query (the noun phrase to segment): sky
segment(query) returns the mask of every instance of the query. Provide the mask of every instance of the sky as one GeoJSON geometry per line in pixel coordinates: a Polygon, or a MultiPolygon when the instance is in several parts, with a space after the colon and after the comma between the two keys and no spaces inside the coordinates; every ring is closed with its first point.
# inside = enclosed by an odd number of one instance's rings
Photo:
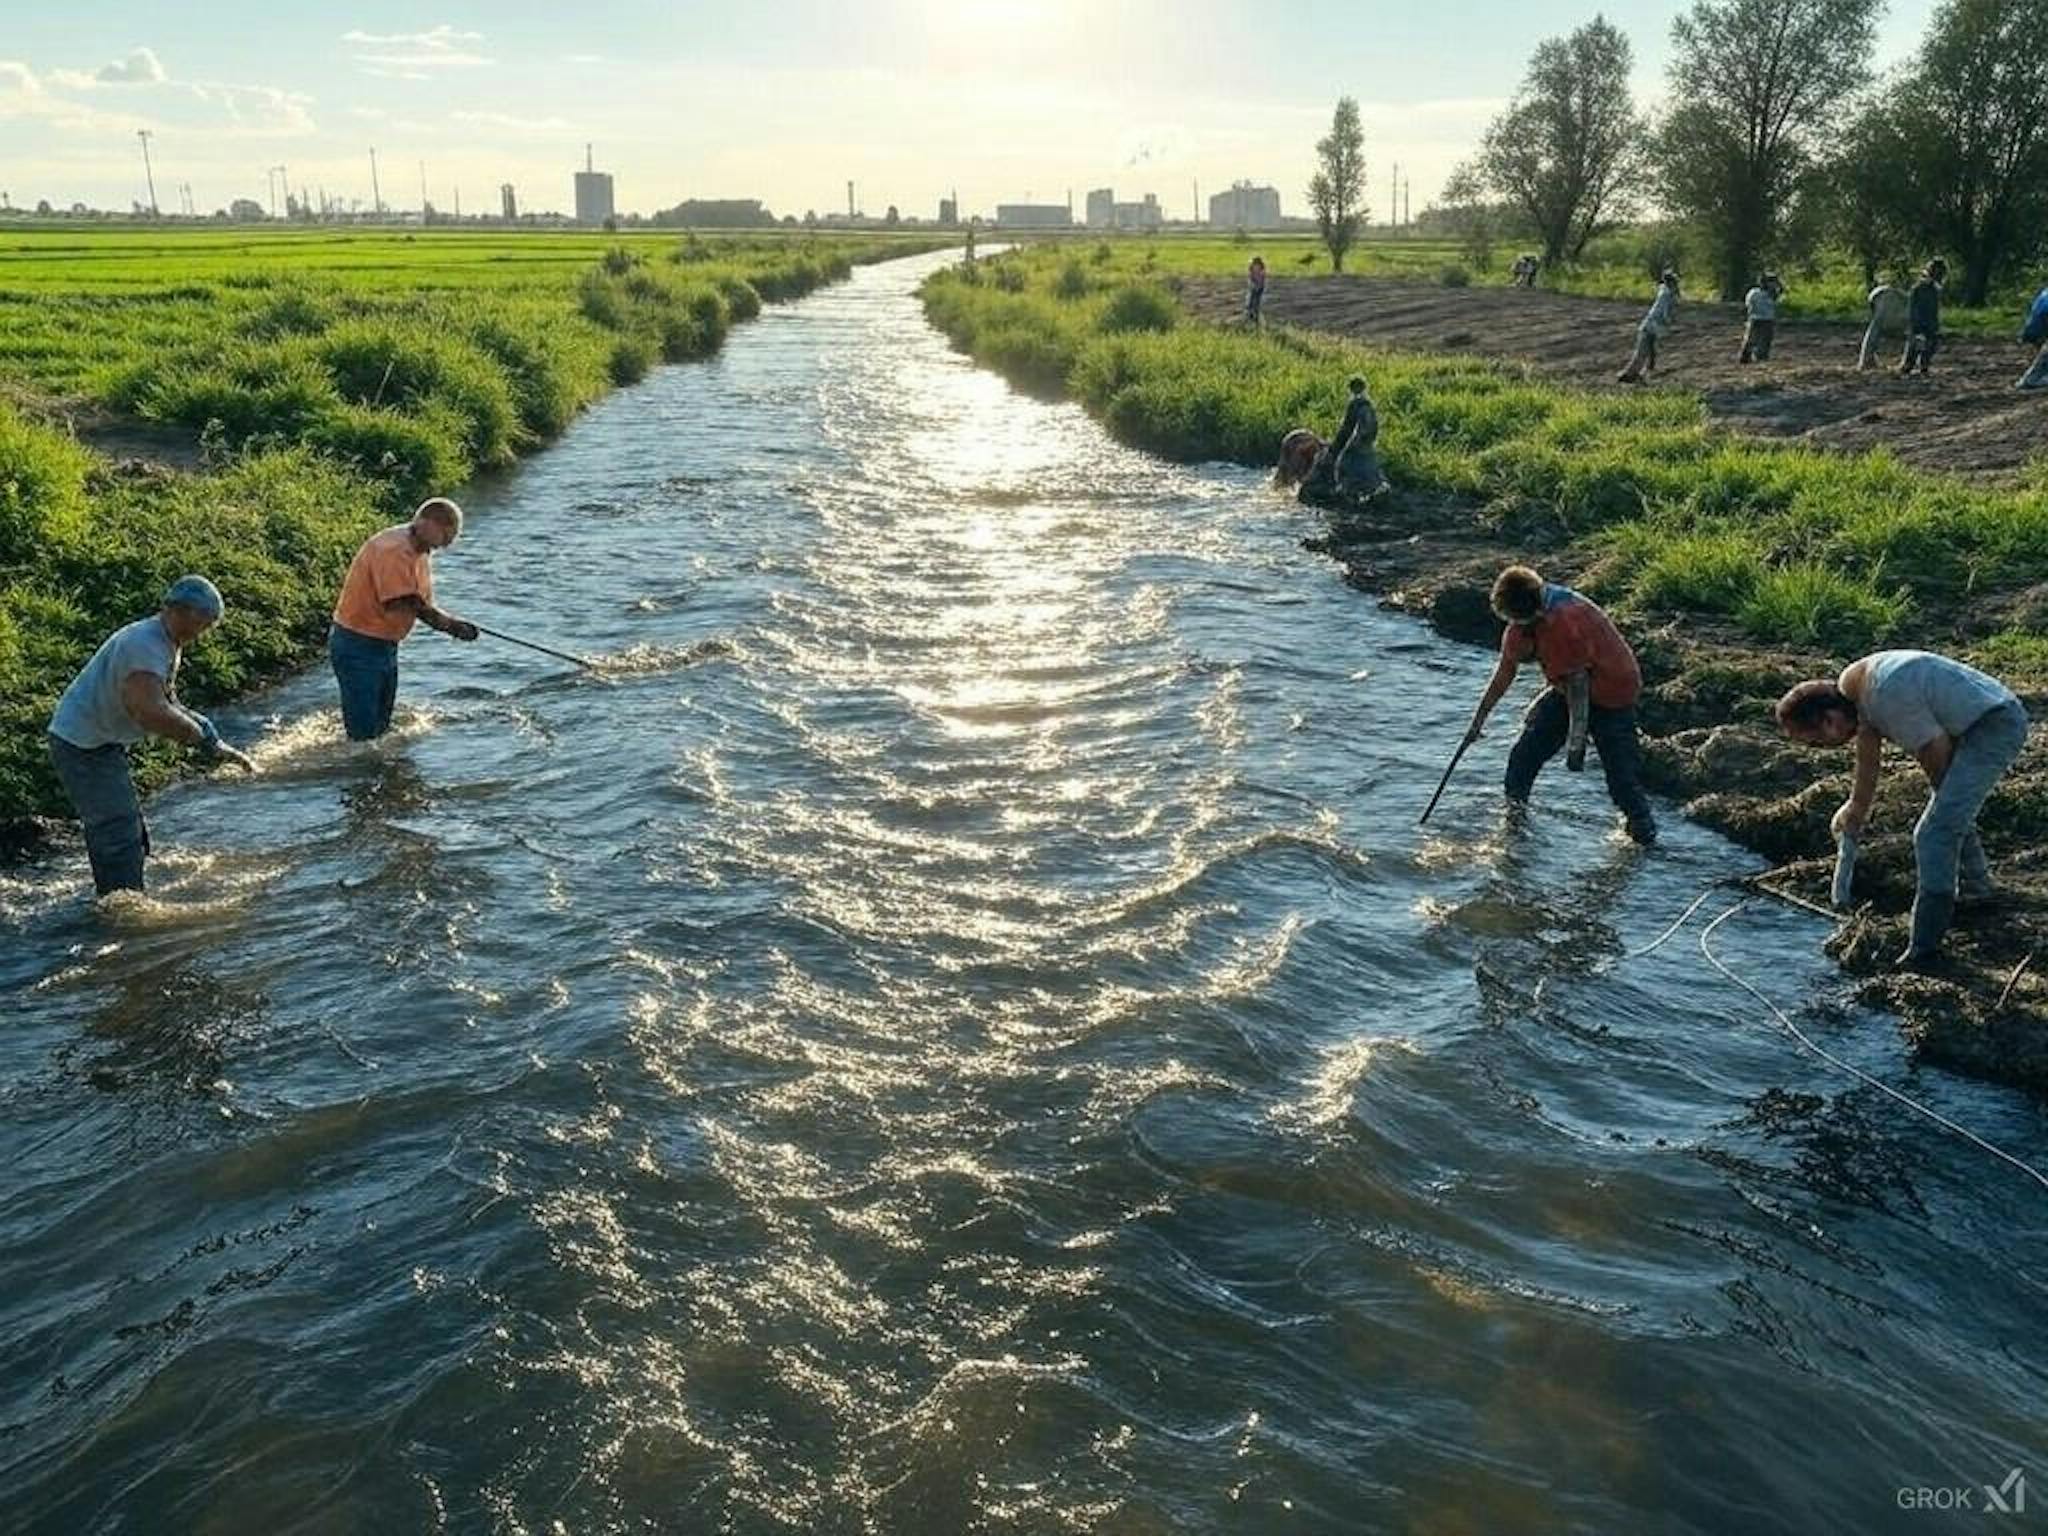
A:
{"type": "MultiPolygon", "coordinates": [[[[992,212],[997,202],[1058,201],[1107,185],[1126,201],[1154,192],[1175,218],[1238,179],[1279,187],[1286,212],[1301,213],[1315,145],[1340,94],[1358,98],[1366,130],[1371,214],[1384,220],[1396,163],[1419,214],[1515,88],[1535,44],[1590,20],[1593,7],[1566,0],[926,0],[782,0],[770,7],[701,0],[587,0],[586,4],[215,0],[206,6],[134,0],[19,1],[0,30],[0,187],[13,203],[124,207],[147,196],[138,130],[149,129],[159,205],[174,211],[186,183],[201,213],[245,196],[264,203],[274,166],[292,186],[370,202],[372,147],[386,205],[417,208],[423,180],[435,206],[494,207],[499,183],[513,182],[524,209],[569,209],[586,142],[615,179],[620,210],[650,212],[688,197],[760,197],[778,214],[844,210],[849,178],[862,211],[935,217],[938,199],[957,189],[964,212],[992,212]]],[[[1675,2],[1612,0],[1601,8],[1634,42],[1640,99],[1660,100],[1675,2]]],[[[1920,40],[1936,0],[1891,0],[1879,43],[1879,64],[1901,60],[1920,40]]]]}

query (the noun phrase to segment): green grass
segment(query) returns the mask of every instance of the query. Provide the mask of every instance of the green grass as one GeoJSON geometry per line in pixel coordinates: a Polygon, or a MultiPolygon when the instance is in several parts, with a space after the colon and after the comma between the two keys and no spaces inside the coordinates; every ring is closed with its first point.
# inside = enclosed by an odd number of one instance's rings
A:
{"type": "MultiPolygon", "coordinates": [[[[58,692],[109,631],[151,610],[167,581],[190,569],[210,575],[227,595],[230,616],[187,659],[182,688],[197,703],[227,697],[300,661],[319,643],[336,586],[359,539],[430,492],[455,490],[478,469],[504,465],[561,432],[586,404],[660,363],[710,355],[736,322],[848,274],[852,265],[943,243],[898,237],[701,237],[553,234],[61,230],[0,237],[0,827],[63,808],[43,752],[43,730],[58,692]],[[151,423],[189,440],[204,456],[200,473],[120,473],[51,423],[75,411],[151,423]]],[[[168,766],[161,752],[145,759],[151,774],[168,766]]]]}
{"type": "Polygon", "coordinates": [[[1599,597],[1643,616],[1705,615],[1728,621],[1758,641],[1848,652],[1894,638],[1954,636],[1977,603],[2048,581],[2048,468],[2016,487],[1988,488],[1908,468],[1883,451],[1852,457],[1741,439],[1709,426],[1698,404],[1674,393],[1627,394],[1570,390],[1479,359],[1387,351],[1286,329],[1258,333],[1179,320],[1159,329],[1121,329],[1114,309],[1163,281],[1153,245],[1130,241],[1088,260],[1085,290],[1071,280],[1069,253],[1042,247],[934,276],[923,291],[928,315],[956,345],[1034,392],[1077,399],[1124,441],[1177,460],[1272,465],[1283,433],[1304,424],[1328,436],[1340,419],[1346,375],[1365,372],[1382,413],[1381,458],[1396,485],[1476,502],[1497,527],[1560,526],[1599,597]]]}

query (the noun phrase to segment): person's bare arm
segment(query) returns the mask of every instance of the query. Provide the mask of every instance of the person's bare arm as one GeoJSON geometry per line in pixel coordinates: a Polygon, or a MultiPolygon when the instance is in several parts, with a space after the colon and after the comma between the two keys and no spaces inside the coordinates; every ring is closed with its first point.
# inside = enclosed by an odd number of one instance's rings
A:
{"type": "Polygon", "coordinates": [[[1483,733],[1484,725],[1491,712],[1511,687],[1519,669],[1520,662],[1504,654],[1500,658],[1472,718],[1466,737],[1467,742],[1476,741],[1483,733]]]}
{"type": "Polygon", "coordinates": [[[1590,721],[1590,673],[1582,669],[1565,678],[1564,688],[1568,709],[1567,768],[1574,772],[1583,770],[1590,721]]]}
{"type": "Polygon", "coordinates": [[[181,707],[170,697],[163,678],[155,674],[137,671],[128,674],[121,682],[121,697],[124,709],[138,726],[150,733],[197,749],[215,759],[228,761],[248,772],[255,772],[255,764],[248,756],[222,742],[207,720],[181,707]]]}
{"type": "Polygon", "coordinates": [[[1855,742],[1856,759],[1850,799],[1837,811],[1833,829],[1838,836],[1845,832],[1852,836],[1860,837],[1869,819],[1878,783],[1883,738],[1867,724],[1860,727],[1855,742]]]}
{"type": "Polygon", "coordinates": [[[427,626],[459,640],[476,640],[478,632],[472,623],[450,614],[414,593],[386,600],[383,606],[387,612],[410,613],[427,626]]]}

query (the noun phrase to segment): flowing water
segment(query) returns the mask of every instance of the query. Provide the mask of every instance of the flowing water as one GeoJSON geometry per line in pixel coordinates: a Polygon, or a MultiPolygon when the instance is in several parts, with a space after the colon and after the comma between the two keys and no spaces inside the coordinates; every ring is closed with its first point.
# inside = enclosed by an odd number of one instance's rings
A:
{"type": "MultiPolygon", "coordinates": [[[[1631,960],[1707,883],[1754,861],[1673,817],[1653,855],[1618,840],[1595,775],[1550,775],[1526,829],[1498,812],[1506,713],[1423,835],[1414,822],[1488,666],[1363,598],[1300,548],[1303,514],[1243,471],[1167,467],[1116,446],[1077,409],[1027,401],[947,352],[916,312],[917,262],[887,265],[737,332],[723,355],[610,397],[549,452],[472,496],[470,536],[439,564],[454,609],[605,660],[591,677],[500,644],[408,646],[402,731],[368,751],[337,741],[328,678],[316,669],[228,720],[261,741],[262,777],[189,783],[157,801],[154,897],[93,910],[77,857],[6,880],[0,1050],[0,1525],[34,1531],[1743,1532],[1944,1528],[1900,1500],[2029,1468],[2048,1501],[2043,1197],[2021,1177],[1805,1057],[1681,935],[1631,960]]],[[[1904,1066],[1892,1023],[1844,1004],[1812,918],[1765,906],[1719,929],[1720,953],[1844,1053],[2038,1161],[2048,1126],[2021,1096],[1904,1066]]]]}

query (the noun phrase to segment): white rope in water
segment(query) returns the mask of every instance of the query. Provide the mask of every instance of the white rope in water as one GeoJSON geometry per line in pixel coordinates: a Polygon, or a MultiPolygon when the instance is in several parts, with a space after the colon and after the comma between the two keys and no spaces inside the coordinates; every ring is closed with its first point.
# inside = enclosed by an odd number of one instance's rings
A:
{"type": "MultiPolygon", "coordinates": [[[[1949,1118],[1893,1088],[1863,1070],[1827,1051],[1802,1032],[1789,1016],[1756,987],[1729,969],[1712,951],[1709,942],[1716,929],[1750,905],[1748,900],[1740,901],[1709,923],[1699,936],[1699,950],[1711,966],[1762,1004],[1801,1046],[1815,1056],[2018,1169],[2048,1190],[2048,1175],[2022,1159],[2002,1149],[1949,1118]]],[[[1660,938],[1638,954],[1646,954],[1674,934],[1712,894],[1711,886],[1660,938]]]]}

